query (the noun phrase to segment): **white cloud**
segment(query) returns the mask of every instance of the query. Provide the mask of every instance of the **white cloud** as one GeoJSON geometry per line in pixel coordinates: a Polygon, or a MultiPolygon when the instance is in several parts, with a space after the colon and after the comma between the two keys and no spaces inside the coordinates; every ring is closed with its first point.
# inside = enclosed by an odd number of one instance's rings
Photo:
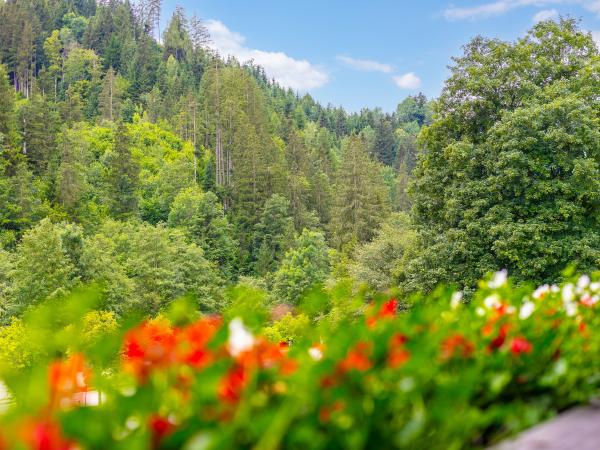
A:
{"type": "Polygon", "coordinates": [[[533,16],[532,21],[535,23],[541,22],[557,18],[559,14],[557,10],[555,9],[548,9],[546,10],[542,10],[538,12],[533,16]]]}
{"type": "Polygon", "coordinates": [[[451,6],[444,11],[444,17],[448,20],[463,20],[468,19],[470,20],[479,19],[502,15],[514,9],[530,6],[545,7],[543,6],[571,3],[579,3],[588,9],[592,8],[595,3],[599,12],[600,10],[600,0],[496,0],[496,1],[485,3],[471,7],[459,7],[451,6]]]}
{"type": "Polygon", "coordinates": [[[245,37],[239,33],[232,31],[224,24],[217,20],[207,20],[206,25],[211,37],[210,47],[218,51],[221,55],[234,57],[243,63],[251,60],[264,68],[267,74],[283,86],[302,91],[320,87],[329,82],[329,76],[326,72],[307,61],[293,58],[282,52],[272,52],[249,48],[245,46],[245,37]]]}
{"type": "Polygon", "coordinates": [[[336,58],[339,61],[355,69],[363,71],[372,71],[385,73],[389,73],[393,72],[393,67],[387,64],[381,63],[374,61],[370,60],[356,59],[351,57],[338,55],[336,58]]]}
{"type": "Polygon", "coordinates": [[[501,15],[518,8],[530,6],[540,7],[544,7],[552,5],[573,4],[579,5],[585,9],[600,16],[600,0],[497,0],[470,7],[461,7],[451,6],[446,9],[443,14],[446,19],[451,21],[458,20],[472,20],[486,18],[501,15]]]}
{"type": "Polygon", "coordinates": [[[392,77],[395,83],[399,88],[404,89],[415,89],[421,86],[421,80],[414,72],[410,72],[405,74],[392,77]]]}

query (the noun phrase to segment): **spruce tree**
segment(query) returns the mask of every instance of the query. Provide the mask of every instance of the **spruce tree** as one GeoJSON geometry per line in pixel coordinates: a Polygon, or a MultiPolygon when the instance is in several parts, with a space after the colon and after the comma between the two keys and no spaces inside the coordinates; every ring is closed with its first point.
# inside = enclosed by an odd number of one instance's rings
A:
{"type": "Polygon", "coordinates": [[[134,159],[131,152],[131,143],[126,126],[119,121],[114,132],[114,145],[112,151],[108,156],[107,160],[108,176],[108,195],[110,211],[113,217],[124,219],[136,216],[138,212],[138,199],[137,190],[139,182],[139,165],[134,159]]]}

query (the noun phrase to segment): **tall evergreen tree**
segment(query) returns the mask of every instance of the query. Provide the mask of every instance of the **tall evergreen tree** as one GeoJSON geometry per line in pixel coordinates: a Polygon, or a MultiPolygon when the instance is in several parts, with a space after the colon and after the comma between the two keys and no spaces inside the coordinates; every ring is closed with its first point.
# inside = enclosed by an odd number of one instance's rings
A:
{"type": "Polygon", "coordinates": [[[139,165],[134,159],[131,152],[131,143],[129,135],[125,125],[119,121],[114,132],[114,144],[112,152],[107,156],[108,176],[108,190],[110,209],[112,215],[117,218],[126,219],[137,215],[138,209],[138,197],[137,190],[139,182],[139,165]]]}
{"type": "Polygon", "coordinates": [[[372,153],[376,156],[377,160],[386,165],[391,166],[394,164],[396,154],[394,132],[391,121],[388,119],[384,119],[376,126],[375,131],[375,140],[374,138],[372,153]]]}
{"type": "Polygon", "coordinates": [[[388,190],[383,181],[379,165],[371,159],[368,153],[366,144],[361,137],[354,135],[347,139],[340,165],[337,172],[335,190],[335,203],[332,214],[331,229],[335,246],[339,249],[368,241],[373,237],[378,224],[386,217],[390,210],[388,190]]]}

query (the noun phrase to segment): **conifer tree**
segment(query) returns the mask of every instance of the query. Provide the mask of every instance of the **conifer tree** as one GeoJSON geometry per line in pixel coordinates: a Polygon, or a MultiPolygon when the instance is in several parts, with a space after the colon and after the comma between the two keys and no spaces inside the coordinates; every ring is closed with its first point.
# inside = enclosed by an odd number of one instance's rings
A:
{"type": "Polygon", "coordinates": [[[337,172],[335,191],[335,203],[332,214],[331,228],[333,235],[333,241],[339,250],[348,244],[352,245],[368,241],[373,237],[378,224],[386,217],[390,210],[388,190],[383,181],[378,163],[372,161],[368,153],[366,144],[361,137],[354,135],[347,139],[341,162],[337,172]]]}
{"type": "Polygon", "coordinates": [[[114,217],[124,219],[137,216],[138,208],[138,201],[137,190],[139,182],[139,165],[134,159],[131,152],[131,142],[125,125],[119,121],[114,132],[114,145],[112,151],[107,158],[108,174],[108,195],[111,213],[114,217]]]}

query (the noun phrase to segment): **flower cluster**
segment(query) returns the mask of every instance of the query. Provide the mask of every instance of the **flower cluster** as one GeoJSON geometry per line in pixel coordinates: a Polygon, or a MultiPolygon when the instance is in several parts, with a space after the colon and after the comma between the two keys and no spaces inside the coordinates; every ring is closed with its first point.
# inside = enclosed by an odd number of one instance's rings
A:
{"type": "Polygon", "coordinates": [[[251,322],[238,317],[228,321],[216,316],[206,317],[184,326],[174,326],[165,319],[149,320],[125,332],[120,352],[110,367],[93,367],[80,352],[52,363],[47,369],[48,403],[37,410],[18,411],[18,392],[15,413],[7,415],[0,432],[0,449],[149,448],[339,448],[455,448],[485,445],[531,424],[532,416],[541,420],[553,411],[596,395],[600,384],[600,364],[595,356],[600,350],[600,337],[591,331],[600,326],[599,303],[600,283],[585,276],[561,286],[544,285],[532,291],[512,286],[505,272],[500,272],[481,287],[470,304],[463,303],[461,295],[449,291],[400,313],[397,299],[371,303],[362,317],[349,316],[336,327],[328,328],[319,323],[291,345],[268,340],[246,325],[251,322]],[[97,406],[89,407],[78,401],[79,395],[98,388],[94,385],[101,384],[106,401],[97,406]]]}

